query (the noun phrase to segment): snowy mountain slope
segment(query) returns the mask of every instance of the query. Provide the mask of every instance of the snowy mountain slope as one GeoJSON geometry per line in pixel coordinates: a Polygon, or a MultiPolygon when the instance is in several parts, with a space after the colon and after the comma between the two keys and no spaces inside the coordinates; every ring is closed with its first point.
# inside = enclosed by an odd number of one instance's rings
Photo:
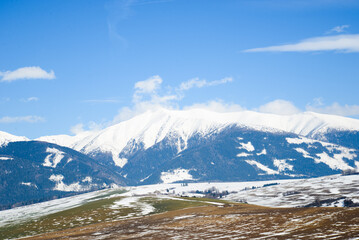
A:
{"type": "Polygon", "coordinates": [[[197,133],[204,135],[214,132],[218,132],[222,129],[231,125],[244,126],[250,127],[255,129],[274,132],[281,131],[289,132],[305,136],[317,136],[333,129],[351,131],[359,131],[359,120],[337,116],[328,115],[308,112],[287,116],[262,113],[247,111],[231,113],[220,113],[197,109],[182,111],[161,109],[154,111],[149,111],[131,119],[112,126],[97,132],[87,132],[71,137],[66,135],[50,136],[45,136],[36,140],[56,143],[60,145],[67,146],[85,153],[89,153],[95,151],[111,152],[115,156],[122,152],[129,144],[140,144],[145,150],[167,137],[178,138],[177,148],[179,152],[187,147],[187,139],[197,133]]]}
{"type": "Polygon", "coordinates": [[[91,191],[108,187],[112,184],[116,184],[123,185],[123,179],[118,173],[83,154],[68,148],[49,143],[36,141],[20,141],[18,142],[10,142],[5,146],[0,146],[0,209],[23,205],[76,194],[82,192],[91,191]]]}
{"type": "Polygon", "coordinates": [[[44,137],[40,140],[62,142],[68,146],[84,153],[106,164],[119,167],[118,171],[128,179],[128,184],[146,184],[162,182],[168,182],[173,180],[232,181],[301,177],[312,177],[338,173],[343,170],[357,168],[358,152],[358,138],[359,120],[308,112],[289,116],[283,116],[246,111],[234,113],[219,113],[202,110],[177,111],[162,109],[155,111],[150,111],[131,119],[97,132],[91,133],[87,132],[73,137],[61,136],[44,137]],[[328,139],[335,140],[333,144],[324,142],[328,139]],[[299,135],[304,135],[309,138],[304,138],[299,135]],[[313,140],[319,139],[324,141],[313,140]]]}
{"type": "MultiPolygon", "coordinates": [[[[129,184],[149,184],[162,182],[179,181],[236,181],[259,180],[323,176],[338,173],[349,169],[354,170],[358,168],[359,158],[359,149],[351,149],[337,145],[301,137],[295,134],[282,132],[274,133],[233,126],[205,138],[195,135],[188,140],[188,148],[178,153],[171,139],[166,139],[146,150],[139,150],[132,154],[121,156],[128,158],[128,162],[119,172],[129,180],[129,184]]],[[[95,158],[100,160],[104,159],[105,155],[98,154],[95,158]]]]}
{"type": "Polygon", "coordinates": [[[205,131],[194,132],[186,137],[186,142],[175,133],[169,133],[160,141],[147,148],[140,140],[132,140],[114,159],[113,152],[104,152],[98,149],[88,154],[93,158],[112,167],[125,178],[128,185],[154,184],[154,183],[184,181],[190,182],[197,181],[249,181],[291,178],[316,177],[339,173],[344,170],[356,170],[359,165],[359,149],[345,147],[335,144],[304,137],[296,134],[280,131],[266,131],[253,129],[232,124],[209,128],[205,131]],[[124,160],[123,165],[119,166],[116,158],[124,160]]]}
{"type": "Polygon", "coordinates": [[[29,140],[25,137],[17,136],[1,131],[0,132],[0,148],[1,146],[5,146],[10,142],[23,141],[27,141],[29,140]]]}

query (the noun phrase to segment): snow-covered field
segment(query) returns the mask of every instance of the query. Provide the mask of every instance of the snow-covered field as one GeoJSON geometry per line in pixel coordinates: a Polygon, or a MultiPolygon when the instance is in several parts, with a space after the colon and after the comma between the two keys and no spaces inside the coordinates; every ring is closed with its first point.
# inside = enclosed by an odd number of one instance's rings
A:
{"type": "MultiPolygon", "coordinates": [[[[259,181],[247,182],[217,182],[195,183],[183,184],[179,183],[148,185],[115,189],[108,189],[79,195],[26,206],[0,211],[0,227],[26,221],[30,219],[37,219],[43,216],[70,209],[95,201],[102,199],[121,198],[113,203],[109,208],[114,209],[134,207],[141,208],[138,215],[146,215],[154,211],[153,206],[140,201],[141,197],[151,196],[157,198],[165,198],[170,199],[177,196],[200,197],[205,196],[201,192],[211,189],[215,189],[221,192],[227,191],[230,193],[222,198],[226,200],[246,202],[247,203],[271,207],[295,207],[304,206],[313,202],[317,199],[322,200],[344,197],[350,198],[355,202],[359,202],[359,175],[342,176],[340,175],[333,175],[324,177],[308,179],[286,180],[259,181]]],[[[342,206],[342,200],[337,202],[332,202],[327,206],[342,206]]]]}
{"type": "MultiPolygon", "coordinates": [[[[307,205],[313,203],[316,199],[321,201],[331,199],[337,199],[343,197],[349,198],[355,202],[359,202],[359,175],[342,176],[340,175],[330,175],[332,176],[319,177],[321,178],[304,179],[289,181],[275,181],[280,184],[240,192],[228,195],[225,199],[235,201],[244,200],[251,204],[272,207],[298,207],[307,205]]],[[[322,206],[343,207],[343,200],[338,201],[334,201],[330,203],[322,206]]]]}
{"type": "Polygon", "coordinates": [[[112,192],[116,192],[119,190],[103,190],[99,191],[82,194],[75,196],[58,199],[44,202],[15,208],[7,210],[0,211],[0,227],[29,220],[31,219],[35,219],[58,212],[80,206],[90,201],[96,200],[99,197],[103,197],[107,194],[112,192]]]}
{"type": "MultiPolygon", "coordinates": [[[[126,188],[130,191],[123,194],[128,196],[139,195],[154,194],[154,193],[167,195],[197,197],[205,196],[196,192],[202,192],[214,187],[220,192],[227,191],[230,193],[222,199],[233,201],[244,202],[251,204],[272,207],[298,207],[307,205],[312,203],[316,200],[321,200],[335,199],[343,197],[349,198],[355,202],[359,202],[359,175],[351,175],[347,176],[337,175],[333,175],[318,178],[287,180],[258,181],[248,182],[225,182],[189,183],[187,187],[180,184],[164,184],[150,185],[126,188]]],[[[335,201],[324,206],[333,206],[342,207],[343,200],[337,202],[335,201]]]]}

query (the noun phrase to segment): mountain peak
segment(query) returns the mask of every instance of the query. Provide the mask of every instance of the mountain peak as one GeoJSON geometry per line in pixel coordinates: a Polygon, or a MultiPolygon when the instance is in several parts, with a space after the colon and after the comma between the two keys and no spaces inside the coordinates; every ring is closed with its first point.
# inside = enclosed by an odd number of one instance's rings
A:
{"type": "Polygon", "coordinates": [[[10,142],[23,141],[27,141],[30,140],[25,137],[21,136],[17,136],[1,131],[0,132],[0,146],[4,146],[8,144],[10,142]]]}
{"type": "Polygon", "coordinates": [[[121,122],[99,131],[93,132],[84,132],[74,136],[63,135],[42,137],[36,140],[47,141],[79,150],[87,152],[92,151],[96,148],[101,148],[101,150],[118,153],[122,151],[130,141],[141,142],[146,149],[163,139],[171,133],[184,140],[195,133],[204,134],[213,130],[218,130],[226,126],[234,125],[272,132],[280,131],[289,132],[305,136],[313,136],[318,133],[324,133],[330,129],[359,131],[359,120],[338,116],[309,112],[305,112],[292,115],[280,115],[250,111],[231,112],[221,113],[203,109],[197,109],[177,110],[162,108],[155,108],[157,109],[147,111],[128,120],[121,122]]]}

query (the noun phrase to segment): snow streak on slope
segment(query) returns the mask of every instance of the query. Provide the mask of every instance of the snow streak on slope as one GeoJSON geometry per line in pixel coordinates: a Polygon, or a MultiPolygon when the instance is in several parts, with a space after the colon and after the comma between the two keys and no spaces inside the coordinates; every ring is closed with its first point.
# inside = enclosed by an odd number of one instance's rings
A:
{"type": "Polygon", "coordinates": [[[47,156],[46,157],[43,164],[41,165],[48,167],[56,168],[57,164],[60,163],[63,158],[65,153],[55,148],[49,148],[49,146],[45,151],[50,154],[47,156]]]}
{"type": "Polygon", "coordinates": [[[10,142],[23,141],[27,141],[29,140],[25,137],[17,136],[4,132],[0,131],[0,147],[5,146],[10,142]]]}
{"type": "Polygon", "coordinates": [[[55,182],[56,184],[53,190],[68,192],[81,192],[88,191],[92,189],[92,187],[97,186],[97,184],[91,184],[92,180],[92,178],[88,176],[81,181],[84,184],[80,184],[80,182],[75,182],[68,185],[63,182],[64,178],[64,176],[60,174],[56,175],[54,175],[54,174],[50,176],[49,180],[55,182]]]}
{"type": "Polygon", "coordinates": [[[314,144],[316,143],[321,145],[327,149],[334,157],[329,156],[328,153],[324,152],[315,154],[315,156],[310,156],[308,152],[301,148],[295,148],[296,151],[302,154],[306,158],[312,158],[317,163],[323,163],[327,165],[334,170],[343,170],[354,169],[345,162],[345,159],[353,160],[357,156],[355,153],[355,149],[352,149],[329,143],[310,139],[303,137],[298,138],[286,138],[287,142],[291,144],[301,145],[302,144],[314,144]]]}
{"type": "Polygon", "coordinates": [[[132,150],[130,146],[140,146],[144,149],[147,149],[166,138],[172,139],[177,148],[178,152],[180,152],[187,148],[187,142],[189,138],[196,134],[203,135],[219,132],[226,127],[233,125],[244,127],[249,127],[258,130],[270,131],[274,132],[279,131],[283,131],[290,132],[306,136],[311,136],[317,133],[321,133],[331,129],[359,130],[359,120],[336,116],[308,112],[287,116],[262,113],[247,111],[228,113],[220,113],[197,109],[183,111],[161,109],[147,112],[131,119],[109,127],[101,131],[91,132],[85,132],[72,137],[65,135],[42,137],[37,140],[46,141],[69,147],[87,154],[98,151],[112,153],[113,159],[117,159],[116,165],[123,167],[126,163],[125,159],[120,158],[119,154],[132,150]]]}
{"type": "Polygon", "coordinates": [[[291,165],[286,161],[293,161],[293,159],[284,159],[278,160],[280,159],[274,159],[273,162],[274,166],[276,166],[277,167],[279,172],[285,171],[287,169],[289,170],[293,170],[293,165],[291,165]]]}
{"type": "Polygon", "coordinates": [[[179,181],[190,180],[194,180],[192,175],[190,174],[189,173],[190,170],[184,169],[177,169],[170,171],[161,173],[161,179],[163,182],[164,183],[171,183],[179,181]]]}
{"type": "Polygon", "coordinates": [[[268,174],[279,174],[279,172],[269,168],[258,162],[254,160],[245,160],[247,163],[251,165],[256,167],[264,172],[266,172],[268,174]]]}

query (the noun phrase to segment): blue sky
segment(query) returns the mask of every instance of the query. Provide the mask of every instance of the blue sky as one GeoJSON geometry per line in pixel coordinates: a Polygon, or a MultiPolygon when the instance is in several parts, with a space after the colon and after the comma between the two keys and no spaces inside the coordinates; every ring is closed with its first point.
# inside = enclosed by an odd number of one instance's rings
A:
{"type": "Polygon", "coordinates": [[[352,0],[295,0],[291,1],[277,0],[171,0],[137,0],[97,1],[93,0],[11,1],[2,0],[0,4],[0,130],[33,138],[45,135],[70,134],[85,129],[102,128],[131,117],[148,109],[160,106],[179,109],[199,107],[220,111],[250,110],[283,114],[291,114],[303,111],[313,111],[359,118],[358,90],[359,86],[359,2],[352,0]]]}

